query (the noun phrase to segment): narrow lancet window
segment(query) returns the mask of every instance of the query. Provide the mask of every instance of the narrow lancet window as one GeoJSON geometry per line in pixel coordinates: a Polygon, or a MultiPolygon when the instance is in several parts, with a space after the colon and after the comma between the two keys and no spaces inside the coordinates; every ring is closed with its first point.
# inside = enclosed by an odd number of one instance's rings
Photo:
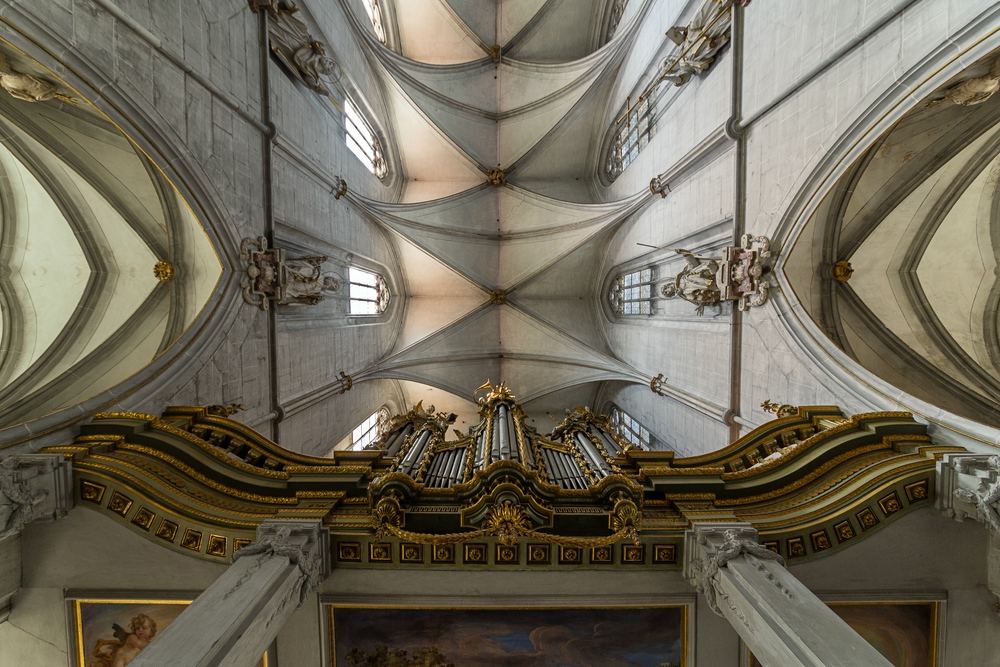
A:
{"type": "Polygon", "coordinates": [[[654,105],[649,97],[645,97],[633,106],[628,102],[624,115],[617,120],[618,127],[611,145],[607,161],[607,171],[610,178],[615,179],[635,160],[648,143],[654,126],[652,122],[654,105]]]}
{"type": "Polygon", "coordinates": [[[381,146],[370,127],[349,97],[344,100],[345,138],[348,147],[357,158],[378,178],[383,178],[387,172],[387,167],[381,146]]]}
{"type": "Polygon", "coordinates": [[[635,445],[647,450],[651,449],[651,436],[649,431],[635,420],[632,416],[615,406],[610,410],[610,422],[616,433],[625,440],[635,445]]]}
{"type": "Polygon", "coordinates": [[[381,10],[379,6],[378,0],[362,0],[362,3],[369,18],[373,26],[374,32],[377,38],[381,43],[385,44],[387,40],[385,30],[383,26],[381,10]]]}
{"type": "Polygon", "coordinates": [[[614,280],[609,297],[614,312],[619,315],[650,315],[652,311],[652,304],[654,276],[652,268],[647,268],[620,275],[614,280]]]}
{"type": "Polygon", "coordinates": [[[362,450],[373,442],[386,431],[389,423],[389,413],[387,409],[383,407],[376,411],[354,429],[351,436],[351,450],[362,450]]]}
{"type": "Polygon", "coordinates": [[[349,276],[349,287],[350,313],[357,315],[378,315],[385,311],[389,301],[390,296],[388,288],[382,276],[356,267],[350,267],[348,272],[349,276]]]}

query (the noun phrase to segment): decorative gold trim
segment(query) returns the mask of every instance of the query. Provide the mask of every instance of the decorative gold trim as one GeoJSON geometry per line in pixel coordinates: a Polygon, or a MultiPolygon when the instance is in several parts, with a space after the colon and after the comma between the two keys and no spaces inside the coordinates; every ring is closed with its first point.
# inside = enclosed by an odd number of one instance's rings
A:
{"type": "Polygon", "coordinates": [[[181,546],[192,551],[200,551],[203,539],[203,532],[188,528],[185,530],[181,540],[181,546]]]}
{"type": "Polygon", "coordinates": [[[206,554],[221,557],[225,557],[228,547],[228,538],[222,535],[210,534],[209,537],[206,548],[206,554]]]}
{"type": "Polygon", "coordinates": [[[132,500],[117,490],[113,492],[108,504],[107,509],[125,518],[133,502],[132,500]]]}

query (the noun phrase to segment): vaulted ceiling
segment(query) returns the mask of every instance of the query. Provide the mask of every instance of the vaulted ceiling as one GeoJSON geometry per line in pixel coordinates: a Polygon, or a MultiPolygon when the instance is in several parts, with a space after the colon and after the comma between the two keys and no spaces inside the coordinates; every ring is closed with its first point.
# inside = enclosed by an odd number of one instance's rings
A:
{"type": "Polygon", "coordinates": [[[466,399],[485,380],[505,381],[531,410],[557,391],[564,406],[594,403],[599,383],[610,380],[648,384],[650,377],[622,361],[609,346],[598,296],[604,276],[597,275],[610,237],[622,223],[654,200],[648,189],[617,201],[602,201],[590,178],[606,128],[611,89],[649,2],[634,2],[613,39],[601,45],[611,4],[605,0],[504,0],[494,3],[451,0],[409,0],[392,5],[396,51],[366,35],[365,43],[381,77],[405,183],[399,200],[388,204],[348,193],[350,200],[391,234],[400,261],[406,299],[403,327],[391,352],[359,378],[393,378],[438,387],[466,399]],[[506,182],[495,187],[486,181],[490,169],[503,169],[506,182]],[[503,47],[498,58],[489,56],[494,43],[503,47]]]}
{"type": "Polygon", "coordinates": [[[200,223],[167,179],[117,128],[83,100],[37,103],[18,100],[0,93],[0,241],[0,411],[7,427],[80,403],[119,384],[150,363],[178,339],[206,304],[222,273],[222,266],[200,223]],[[171,280],[159,281],[153,271],[159,260],[168,260],[175,271],[171,280]]]}
{"type": "Polygon", "coordinates": [[[978,62],[917,105],[857,161],[822,204],[791,252],[785,272],[815,320],[838,346],[876,374],[927,401],[974,420],[995,426],[1000,424],[1000,330],[997,307],[1000,302],[1000,283],[997,278],[1000,226],[1000,95],[970,106],[955,104],[944,93],[962,82],[988,75],[996,54],[978,62]],[[835,281],[830,270],[837,261],[850,261],[854,272],[845,282],[835,281]]]}

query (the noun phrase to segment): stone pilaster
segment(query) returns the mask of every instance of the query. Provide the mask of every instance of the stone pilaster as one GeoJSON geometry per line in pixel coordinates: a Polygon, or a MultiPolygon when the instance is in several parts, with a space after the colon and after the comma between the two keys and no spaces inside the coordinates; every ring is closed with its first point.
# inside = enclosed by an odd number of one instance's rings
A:
{"type": "Polygon", "coordinates": [[[14,596],[21,586],[21,546],[20,534],[26,524],[35,520],[51,520],[64,516],[73,505],[71,464],[61,455],[49,454],[12,455],[0,461],[0,623],[8,618],[14,596]]]}
{"type": "Polygon", "coordinates": [[[729,621],[762,664],[786,667],[887,667],[891,664],[835,614],[807,588],[789,573],[780,557],[758,543],[756,530],[746,523],[696,524],[686,533],[684,575],[703,594],[711,609],[729,621]]]}
{"type": "Polygon", "coordinates": [[[236,553],[231,567],[187,608],[131,663],[132,667],[148,667],[174,664],[195,667],[245,667],[256,663],[292,613],[330,572],[329,535],[319,521],[266,521],[258,528],[256,540],[236,553]]]}

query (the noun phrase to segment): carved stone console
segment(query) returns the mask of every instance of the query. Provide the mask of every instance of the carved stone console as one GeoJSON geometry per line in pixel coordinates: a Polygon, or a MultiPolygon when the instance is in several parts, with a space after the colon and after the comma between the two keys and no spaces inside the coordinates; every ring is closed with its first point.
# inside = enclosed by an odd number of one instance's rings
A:
{"type": "Polygon", "coordinates": [[[729,621],[762,664],[786,667],[845,667],[859,665],[886,667],[891,664],[835,614],[806,587],[788,572],[781,557],[758,542],[756,530],[747,523],[696,524],[685,534],[684,576],[704,595],[710,608],[729,621]]]}

